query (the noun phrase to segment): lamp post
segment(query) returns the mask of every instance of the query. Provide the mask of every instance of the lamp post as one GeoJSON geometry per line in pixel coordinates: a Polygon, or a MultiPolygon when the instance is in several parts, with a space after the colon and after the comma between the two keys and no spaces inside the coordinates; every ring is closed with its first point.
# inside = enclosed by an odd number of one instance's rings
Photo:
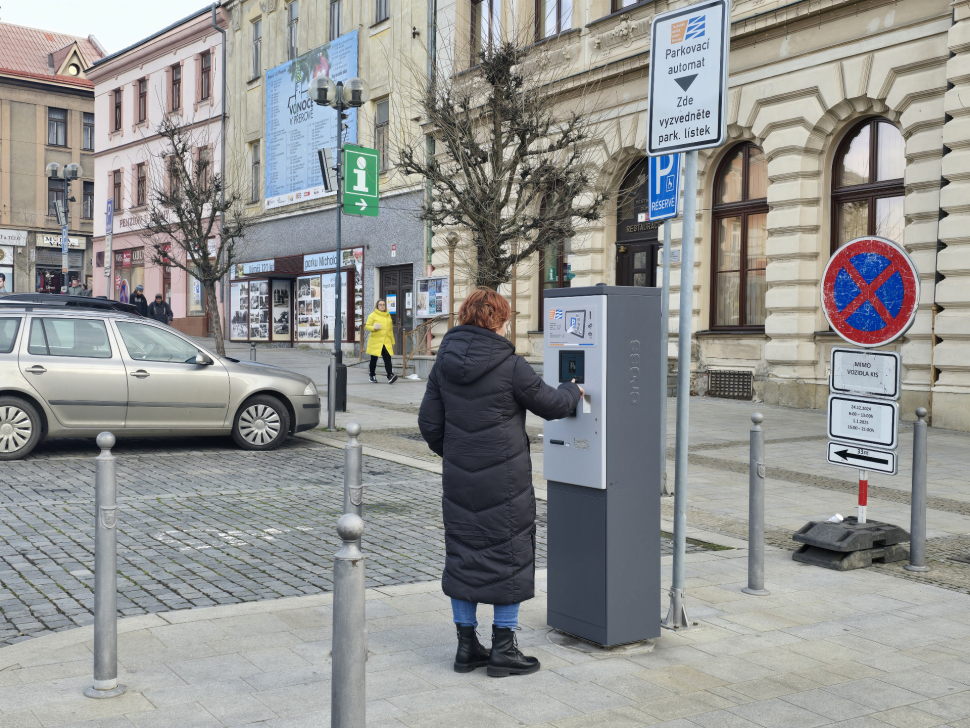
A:
{"type": "Polygon", "coordinates": [[[72,163],[62,166],[57,163],[49,163],[46,168],[46,175],[50,178],[64,182],[64,203],[56,199],[55,204],[58,220],[61,226],[62,234],[61,242],[62,256],[62,293],[67,295],[68,289],[69,261],[69,235],[68,230],[69,220],[67,203],[75,201],[70,192],[70,182],[76,180],[83,174],[81,166],[76,163],[72,163]]]}
{"type": "Polygon", "coordinates": [[[449,254],[449,291],[448,302],[449,308],[448,329],[454,328],[454,277],[455,251],[460,239],[457,233],[453,231],[447,234],[446,238],[449,254]]]}
{"type": "MultiPolygon", "coordinates": [[[[343,151],[343,131],[346,109],[358,108],[369,99],[369,88],[366,82],[359,78],[352,78],[344,82],[335,82],[327,76],[320,75],[311,80],[309,94],[314,103],[323,106],[330,106],[335,109],[338,115],[336,142],[336,167],[337,189],[335,289],[334,355],[330,369],[328,385],[328,430],[336,430],[336,405],[339,385],[346,392],[346,375],[338,379],[338,369],[343,369],[342,358],[342,313],[341,232],[343,196],[342,173],[343,151]]],[[[341,400],[346,400],[345,393],[341,400]]]]}

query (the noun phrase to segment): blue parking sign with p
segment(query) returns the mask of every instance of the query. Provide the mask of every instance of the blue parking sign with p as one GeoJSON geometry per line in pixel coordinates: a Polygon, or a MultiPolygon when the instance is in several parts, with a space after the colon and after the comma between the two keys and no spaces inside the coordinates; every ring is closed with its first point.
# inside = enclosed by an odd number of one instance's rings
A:
{"type": "Polygon", "coordinates": [[[679,209],[680,154],[653,157],[649,158],[649,221],[660,220],[677,217],[679,209]]]}

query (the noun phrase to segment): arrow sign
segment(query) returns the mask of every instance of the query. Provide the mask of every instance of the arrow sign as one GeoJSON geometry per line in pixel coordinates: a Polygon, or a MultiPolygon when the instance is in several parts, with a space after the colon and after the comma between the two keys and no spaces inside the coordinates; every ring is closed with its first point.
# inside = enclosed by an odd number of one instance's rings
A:
{"type": "Polygon", "coordinates": [[[362,199],[357,201],[357,207],[362,211],[364,211],[367,207],[367,202],[362,199]]]}
{"type": "Polygon", "coordinates": [[[697,74],[690,75],[681,77],[675,79],[676,83],[684,90],[682,91],[687,91],[693,82],[697,78],[697,74]]]}
{"type": "Polygon", "coordinates": [[[848,446],[842,443],[829,441],[827,451],[827,463],[839,465],[856,469],[862,469],[894,475],[898,472],[898,464],[895,452],[848,446]]]}
{"type": "Polygon", "coordinates": [[[379,150],[348,144],[344,144],[343,149],[344,156],[343,213],[348,214],[373,217],[377,217],[379,213],[379,150]]]}

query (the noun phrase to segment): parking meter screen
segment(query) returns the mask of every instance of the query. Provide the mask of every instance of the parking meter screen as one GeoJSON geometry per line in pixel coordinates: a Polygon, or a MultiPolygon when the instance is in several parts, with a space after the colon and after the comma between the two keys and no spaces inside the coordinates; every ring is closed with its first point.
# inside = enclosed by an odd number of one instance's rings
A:
{"type": "Polygon", "coordinates": [[[584,361],[585,351],[559,351],[559,382],[570,382],[574,380],[578,383],[584,383],[584,361]]]}

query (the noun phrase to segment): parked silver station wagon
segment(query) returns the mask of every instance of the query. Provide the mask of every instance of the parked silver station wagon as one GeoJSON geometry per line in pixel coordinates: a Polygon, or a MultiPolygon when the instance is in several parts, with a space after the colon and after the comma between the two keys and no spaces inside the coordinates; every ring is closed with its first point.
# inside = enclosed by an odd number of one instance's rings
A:
{"type": "Polygon", "coordinates": [[[134,315],[118,312],[34,306],[0,307],[0,460],[22,459],[46,438],[93,437],[106,429],[119,437],[232,435],[238,446],[250,450],[268,450],[278,447],[287,436],[319,425],[320,403],[316,387],[309,377],[265,364],[216,356],[171,328],[134,315]]]}

